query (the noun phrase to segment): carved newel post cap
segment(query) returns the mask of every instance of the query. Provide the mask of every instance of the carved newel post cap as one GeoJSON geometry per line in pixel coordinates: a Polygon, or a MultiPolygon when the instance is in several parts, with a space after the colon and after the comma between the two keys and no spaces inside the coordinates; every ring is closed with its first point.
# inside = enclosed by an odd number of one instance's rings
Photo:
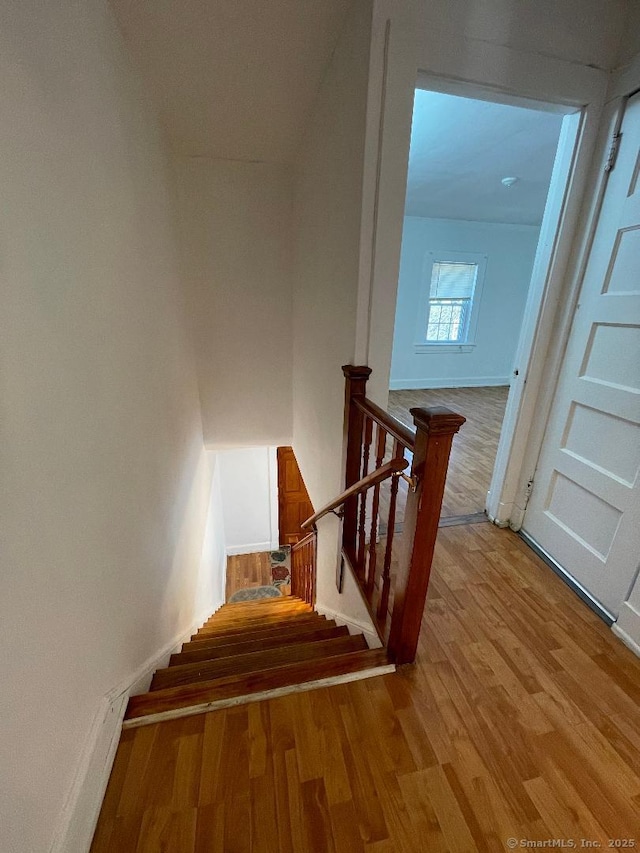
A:
{"type": "Polygon", "coordinates": [[[368,380],[371,374],[372,370],[371,368],[365,365],[358,366],[350,365],[343,365],[342,370],[345,377],[352,380],[368,380]]]}
{"type": "Polygon", "coordinates": [[[463,423],[467,420],[462,416],[445,407],[438,406],[427,408],[415,408],[409,409],[416,427],[432,435],[437,434],[454,434],[458,432],[463,423]]]}

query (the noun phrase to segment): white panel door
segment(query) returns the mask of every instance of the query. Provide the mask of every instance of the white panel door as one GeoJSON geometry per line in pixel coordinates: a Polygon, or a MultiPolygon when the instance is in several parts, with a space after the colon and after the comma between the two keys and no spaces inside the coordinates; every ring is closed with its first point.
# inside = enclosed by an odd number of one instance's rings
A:
{"type": "Polygon", "coordinates": [[[597,601],[616,618],[633,581],[640,559],[640,252],[640,94],[628,101],[616,166],[610,174],[568,346],[522,529],[561,565],[597,601]]]}

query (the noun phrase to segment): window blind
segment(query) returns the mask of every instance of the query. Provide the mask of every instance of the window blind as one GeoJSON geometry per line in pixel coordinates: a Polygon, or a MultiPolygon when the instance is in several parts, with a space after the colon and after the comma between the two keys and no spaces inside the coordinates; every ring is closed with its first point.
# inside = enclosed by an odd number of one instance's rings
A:
{"type": "Polygon", "coordinates": [[[478,266],[474,263],[446,262],[433,262],[430,291],[430,299],[471,299],[475,286],[478,266]]]}

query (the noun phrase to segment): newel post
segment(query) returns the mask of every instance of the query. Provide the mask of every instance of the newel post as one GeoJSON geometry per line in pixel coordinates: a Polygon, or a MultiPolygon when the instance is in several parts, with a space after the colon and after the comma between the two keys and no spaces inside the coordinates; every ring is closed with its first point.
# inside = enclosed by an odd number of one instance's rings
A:
{"type": "Polygon", "coordinates": [[[411,663],[415,658],[438,528],[452,440],[466,419],[444,407],[427,408],[414,408],[410,410],[416,427],[416,440],[411,474],[418,480],[416,490],[408,494],[404,519],[403,544],[396,575],[395,596],[388,648],[391,659],[398,664],[411,663]]]}
{"type": "MultiPolygon", "coordinates": [[[[363,428],[364,415],[354,404],[355,400],[364,398],[366,394],[366,384],[372,371],[370,367],[364,366],[343,365],[342,369],[345,379],[345,394],[344,437],[346,448],[345,489],[361,479],[363,428]]],[[[344,503],[343,529],[343,546],[355,566],[355,552],[357,529],[357,515],[358,499],[356,495],[344,503]]]]}

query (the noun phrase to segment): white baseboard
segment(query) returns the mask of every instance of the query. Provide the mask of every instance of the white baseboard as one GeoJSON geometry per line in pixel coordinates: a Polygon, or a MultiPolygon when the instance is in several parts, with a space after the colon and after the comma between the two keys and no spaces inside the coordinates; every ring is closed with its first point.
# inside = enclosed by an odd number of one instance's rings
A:
{"type": "Polygon", "coordinates": [[[613,632],[617,636],[640,658],[640,613],[628,602],[624,602],[621,607],[620,613],[617,620],[611,627],[613,632]]]}
{"type": "Polygon", "coordinates": [[[187,631],[182,631],[177,635],[157,653],[150,657],[102,699],[89,732],[85,741],[72,785],[60,815],[50,853],[88,853],[98,819],[119,741],[124,717],[129,697],[146,691],[156,669],[166,666],[172,653],[178,650],[205,621],[216,607],[212,605],[198,617],[187,631]]]}
{"type": "Polygon", "coordinates": [[[125,694],[112,700],[105,697],[101,702],[82,750],[81,758],[70,791],[59,818],[57,831],[50,849],[51,853],[86,853],[89,849],[108,782],[119,741],[121,728],[129,696],[125,694]]]}
{"type": "Polygon", "coordinates": [[[337,611],[324,607],[320,604],[316,604],[316,609],[318,613],[325,616],[330,619],[334,619],[338,625],[346,625],[352,634],[363,633],[369,648],[382,648],[382,643],[378,635],[372,625],[368,625],[352,619],[337,611]]]}
{"type": "Polygon", "coordinates": [[[389,384],[390,390],[414,390],[439,389],[469,387],[483,387],[506,386],[510,385],[510,376],[494,377],[472,377],[450,378],[410,379],[391,379],[389,384]]]}
{"type": "Polygon", "coordinates": [[[226,555],[230,556],[254,553],[269,551],[273,550],[271,546],[271,541],[263,541],[265,542],[251,543],[245,545],[231,546],[226,546],[226,555]]]}

